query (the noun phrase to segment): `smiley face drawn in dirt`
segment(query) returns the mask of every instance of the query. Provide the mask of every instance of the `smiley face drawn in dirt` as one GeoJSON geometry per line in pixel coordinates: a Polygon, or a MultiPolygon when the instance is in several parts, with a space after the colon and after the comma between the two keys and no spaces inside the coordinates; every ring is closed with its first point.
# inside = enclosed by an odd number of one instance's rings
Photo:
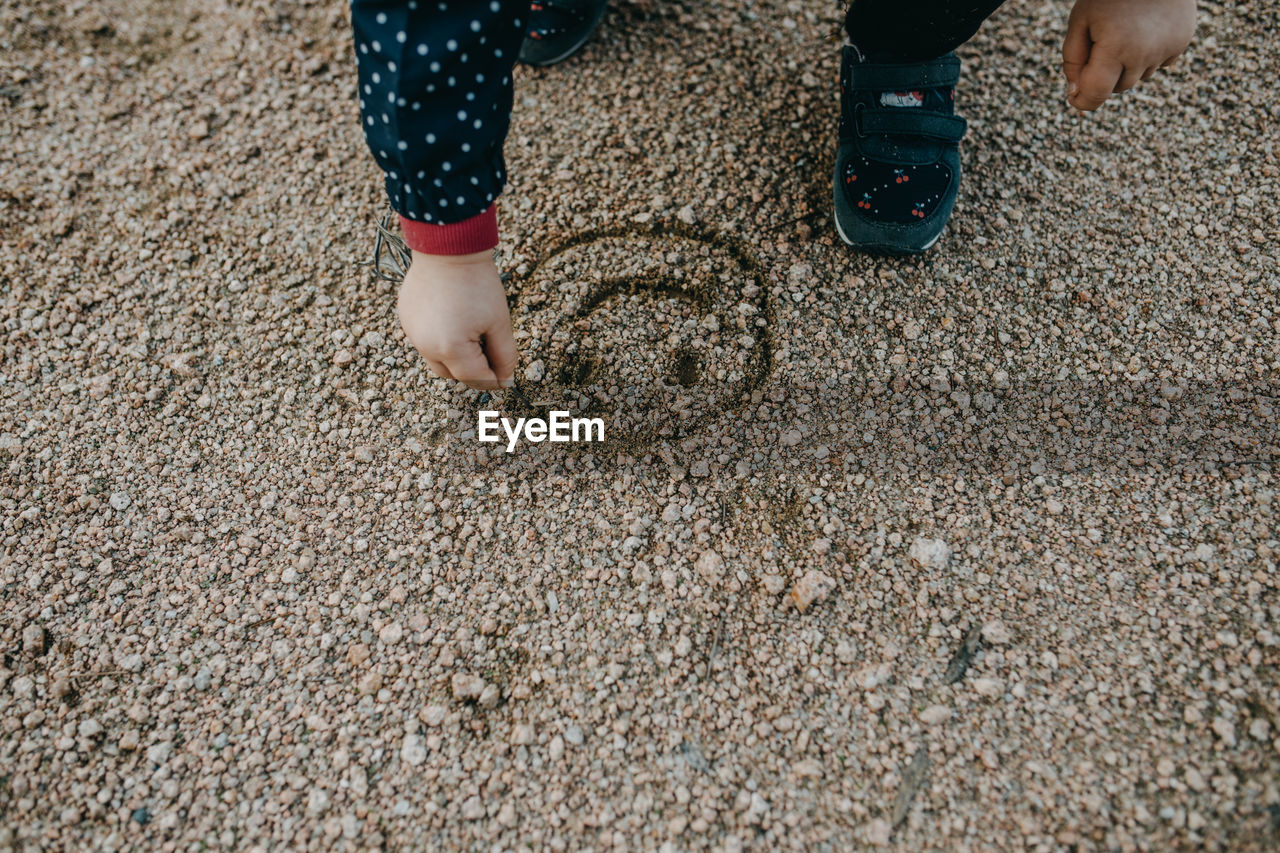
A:
{"type": "Polygon", "coordinates": [[[606,440],[637,448],[658,439],[686,437],[706,427],[710,421],[747,403],[771,369],[770,312],[766,284],[757,262],[742,242],[675,223],[604,228],[581,233],[552,248],[543,259],[514,275],[507,284],[515,300],[513,318],[521,359],[520,374],[540,362],[520,384],[527,397],[579,414],[606,419],[606,440]]]}

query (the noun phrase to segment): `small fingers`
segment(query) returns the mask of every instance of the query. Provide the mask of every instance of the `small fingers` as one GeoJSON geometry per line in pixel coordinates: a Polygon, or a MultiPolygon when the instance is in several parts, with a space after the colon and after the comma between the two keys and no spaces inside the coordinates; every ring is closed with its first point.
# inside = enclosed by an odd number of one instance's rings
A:
{"type": "Polygon", "coordinates": [[[512,383],[518,356],[517,348],[509,324],[504,323],[499,329],[491,330],[484,335],[484,350],[494,374],[500,384],[507,385],[512,383]]]}
{"type": "Polygon", "coordinates": [[[455,379],[448,369],[442,362],[427,358],[426,361],[430,369],[439,377],[448,380],[455,379]]]}
{"type": "Polygon", "coordinates": [[[1129,90],[1138,84],[1143,78],[1141,69],[1126,67],[1120,78],[1117,82],[1114,88],[1114,93],[1120,93],[1129,90]]]}
{"type": "Polygon", "coordinates": [[[1116,89],[1125,69],[1119,61],[1095,49],[1091,53],[1089,63],[1081,70],[1078,80],[1078,90],[1069,99],[1070,104],[1080,110],[1094,110],[1101,106],[1116,89]]]}
{"type": "Polygon", "coordinates": [[[499,387],[498,381],[478,341],[466,341],[444,356],[444,365],[454,378],[473,388],[482,389],[494,389],[499,387]]]}
{"type": "Polygon", "coordinates": [[[1069,97],[1075,94],[1080,72],[1088,62],[1091,48],[1091,43],[1087,26],[1078,20],[1074,12],[1068,22],[1068,27],[1062,48],[1062,68],[1069,85],[1068,89],[1069,97]]]}

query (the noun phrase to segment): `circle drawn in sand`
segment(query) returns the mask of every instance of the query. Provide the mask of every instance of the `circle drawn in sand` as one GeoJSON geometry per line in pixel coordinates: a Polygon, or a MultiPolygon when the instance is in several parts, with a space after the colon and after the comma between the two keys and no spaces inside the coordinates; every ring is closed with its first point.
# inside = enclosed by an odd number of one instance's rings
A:
{"type": "Polygon", "coordinates": [[[629,446],[690,435],[711,420],[746,403],[771,369],[770,316],[766,284],[757,262],[740,241],[676,224],[660,224],[649,227],[622,226],[583,232],[554,247],[547,256],[510,281],[517,338],[524,365],[542,362],[541,380],[521,383],[526,396],[550,408],[567,409],[578,415],[605,418],[607,439],[629,446]]]}

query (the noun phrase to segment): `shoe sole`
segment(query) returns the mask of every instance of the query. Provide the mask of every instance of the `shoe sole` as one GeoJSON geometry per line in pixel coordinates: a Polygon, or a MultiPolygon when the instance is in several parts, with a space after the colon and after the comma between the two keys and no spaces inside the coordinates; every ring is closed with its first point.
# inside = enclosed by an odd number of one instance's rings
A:
{"type": "Polygon", "coordinates": [[[609,6],[605,3],[600,9],[586,31],[584,36],[571,47],[561,54],[552,58],[534,62],[520,59],[523,64],[535,67],[548,67],[563,61],[575,54],[588,42],[595,33],[609,6]]]}
{"type": "Polygon", "coordinates": [[[856,244],[845,233],[838,215],[833,215],[838,235],[845,244],[865,252],[893,255],[911,255],[925,252],[937,243],[943,232],[936,235],[929,242],[919,249],[905,250],[900,247],[893,247],[876,245],[856,244]]]}

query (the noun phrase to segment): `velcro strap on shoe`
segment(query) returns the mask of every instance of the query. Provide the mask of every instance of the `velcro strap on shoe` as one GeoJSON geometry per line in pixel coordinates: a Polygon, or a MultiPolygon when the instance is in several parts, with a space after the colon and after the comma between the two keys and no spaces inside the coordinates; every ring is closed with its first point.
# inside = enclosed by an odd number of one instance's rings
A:
{"type": "Polygon", "coordinates": [[[888,63],[858,62],[856,49],[848,45],[844,49],[846,69],[846,85],[849,90],[876,91],[881,92],[908,91],[940,87],[953,87],[958,82],[961,62],[954,52],[930,61],[915,63],[888,63]]]}
{"type": "Polygon", "coordinates": [[[855,130],[862,135],[878,134],[925,137],[953,143],[961,141],[967,129],[967,122],[962,117],[925,111],[918,108],[895,108],[879,110],[858,110],[855,117],[855,130]]]}

